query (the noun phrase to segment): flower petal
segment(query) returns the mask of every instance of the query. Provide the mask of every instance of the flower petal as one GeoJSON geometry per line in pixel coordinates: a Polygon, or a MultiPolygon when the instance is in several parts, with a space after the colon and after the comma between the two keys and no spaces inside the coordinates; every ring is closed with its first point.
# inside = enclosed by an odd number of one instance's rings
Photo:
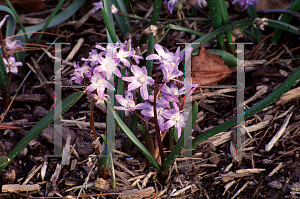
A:
{"type": "Polygon", "coordinates": [[[142,85],[138,82],[132,82],[134,83],[130,83],[128,86],[128,91],[130,91],[135,90],[135,89],[140,87],[142,85]]]}
{"type": "Polygon", "coordinates": [[[127,107],[128,100],[125,99],[122,95],[116,94],[115,97],[116,99],[122,106],[127,107]]]}

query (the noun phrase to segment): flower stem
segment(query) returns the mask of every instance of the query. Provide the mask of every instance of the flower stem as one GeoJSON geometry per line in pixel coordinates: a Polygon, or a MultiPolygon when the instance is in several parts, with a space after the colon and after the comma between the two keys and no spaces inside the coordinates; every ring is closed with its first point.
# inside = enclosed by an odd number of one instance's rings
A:
{"type": "Polygon", "coordinates": [[[135,111],[134,112],[140,119],[149,124],[153,126],[154,126],[156,125],[146,120],[142,117],[135,111]]]}
{"type": "MultiPolygon", "coordinates": [[[[153,103],[154,109],[154,117],[156,132],[157,140],[159,148],[159,150],[161,158],[161,162],[163,165],[164,161],[164,157],[162,144],[160,132],[158,123],[157,114],[156,104],[158,93],[157,89],[158,75],[158,68],[157,66],[156,73],[155,87],[154,94],[154,105],[153,103]]],[[[161,86],[160,91],[162,87],[163,86],[161,86]]]]}
{"type": "MultiPolygon", "coordinates": [[[[93,141],[96,141],[97,139],[96,131],[94,123],[94,116],[93,118],[94,107],[95,103],[93,99],[91,99],[90,115],[90,123],[91,131],[93,139],[93,141]]],[[[100,154],[100,150],[98,145],[96,148],[96,154],[98,155],[100,154]]]]}

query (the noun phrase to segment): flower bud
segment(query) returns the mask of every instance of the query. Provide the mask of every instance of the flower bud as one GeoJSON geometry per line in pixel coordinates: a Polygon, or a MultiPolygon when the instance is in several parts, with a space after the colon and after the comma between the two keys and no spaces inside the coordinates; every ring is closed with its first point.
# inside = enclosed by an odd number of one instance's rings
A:
{"type": "Polygon", "coordinates": [[[235,42],[235,40],[244,36],[244,34],[242,30],[243,29],[238,28],[234,28],[232,31],[232,42],[235,42]]]}
{"type": "Polygon", "coordinates": [[[268,19],[266,18],[255,18],[253,25],[255,28],[259,28],[258,27],[260,28],[258,29],[265,30],[264,27],[266,25],[268,25],[268,19]]]}
{"type": "Polygon", "coordinates": [[[111,9],[112,14],[117,14],[118,13],[118,9],[116,8],[114,4],[112,4],[111,9]]]}
{"type": "Polygon", "coordinates": [[[176,10],[181,11],[183,8],[183,4],[181,2],[177,2],[175,5],[176,10]]]}

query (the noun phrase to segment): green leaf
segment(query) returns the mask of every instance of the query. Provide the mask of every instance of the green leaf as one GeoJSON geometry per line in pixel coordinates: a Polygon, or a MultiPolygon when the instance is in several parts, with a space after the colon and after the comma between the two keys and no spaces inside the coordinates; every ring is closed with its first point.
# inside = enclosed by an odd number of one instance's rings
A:
{"type": "Polygon", "coordinates": [[[104,8],[101,8],[101,10],[104,22],[108,32],[112,40],[112,42],[116,43],[116,42],[120,41],[119,40],[115,32],[115,30],[113,26],[111,25],[108,15],[107,16],[106,12],[104,8]]]}
{"type": "Polygon", "coordinates": [[[142,125],[138,124],[138,127],[140,131],[142,139],[144,140],[145,144],[145,146],[149,152],[153,155],[154,155],[154,149],[155,151],[153,140],[148,130],[142,125]]]}
{"type": "MultiPolygon", "coordinates": [[[[210,13],[211,20],[212,26],[214,29],[215,30],[221,27],[222,25],[222,19],[221,4],[220,0],[211,0],[207,2],[210,13]]],[[[225,50],[227,50],[226,49],[222,32],[220,32],[220,33],[216,35],[218,46],[220,49],[225,50]]],[[[227,31],[229,31],[228,29],[227,31]]]]}
{"type": "Polygon", "coordinates": [[[107,140],[105,136],[103,135],[102,134],[103,144],[103,150],[100,156],[99,155],[98,167],[99,171],[102,176],[105,175],[105,174],[108,170],[110,161],[110,157],[108,153],[107,155],[107,140]]]}
{"type": "Polygon", "coordinates": [[[0,11],[3,11],[9,13],[10,17],[7,18],[7,24],[6,33],[6,37],[9,36],[11,36],[15,34],[16,19],[12,10],[6,6],[0,5],[0,11]]]}
{"type": "Polygon", "coordinates": [[[196,103],[195,102],[192,109],[189,113],[188,119],[187,120],[187,124],[193,124],[191,125],[185,125],[184,130],[184,132],[180,137],[174,148],[171,152],[166,160],[162,166],[162,175],[165,175],[170,166],[175,160],[176,156],[178,156],[186,143],[188,140],[183,138],[190,136],[192,132],[192,129],[194,125],[197,118],[198,110],[198,104],[196,103]]]}
{"type": "MultiPolygon", "coordinates": [[[[213,38],[217,35],[228,30],[232,29],[232,25],[231,24],[227,24],[208,34],[194,41],[193,44],[189,45],[179,53],[181,54],[187,49],[191,47],[193,47],[193,52],[194,52],[202,45],[206,42],[213,38]]],[[[279,22],[272,20],[269,19],[268,24],[267,26],[284,30],[290,32],[294,34],[300,35],[300,31],[299,28],[290,25],[282,22],[279,22]]],[[[251,19],[247,19],[249,20],[244,20],[236,22],[233,23],[235,27],[236,28],[240,28],[246,26],[253,26],[253,20],[251,19]]]]}
{"type": "MultiPolygon", "coordinates": [[[[56,14],[59,10],[63,4],[65,0],[60,0],[55,9],[51,14],[44,25],[41,32],[45,32],[45,31],[48,27],[51,22],[56,14]]],[[[41,35],[40,33],[36,42],[36,44],[38,44],[43,35],[43,33],[41,33],[41,35]]]]}
{"type": "Polygon", "coordinates": [[[0,89],[2,90],[3,104],[4,108],[6,109],[10,101],[10,90],[8,78],[6,67],[1,56],[0,57],[0,89]]]}
{"type": "Polygon", "coordinates": [[[1,169],[2,165],[8,164],[10,160],[8,157],[6,157],[0,156],[0,167],[1,169]]]}
{"type": "MultiPolygon", "coordinates": [[[[45,116],[27,133],[16,145],[8,155],[7,157],[11,160],[13,160],[30,142],[36,137],[48,126],[57,118],[59,117],[59,113],[54,114],[54,109],[53,109],[45,116]]],[[[69,108],[81,98],[84,93],[82,92],[77,92],[70,95],[65,99],[62,102],[62,113],[66,112],[69,108]]],[[[9,162],[3,163],[5,164],[0,165],[0,171],[7,166],[9,162]]]]}
{"type": "Polygon", "coordinates": [[[232,67],[236,67],[237,63],[237,61],[238,61],[236,57],[230,53],[219,49],[207,49],[209,50],[211,54],[216,54],[222,56],[222,60],[224,60],[225,64],[232,67]]]}
{"type": "MultiPolygon", "coordinates": [[[[291,11],[299,11],[300,7],[300,0],[295,0],[288,10],[291,11]]],[[[278,31],[280,32],[276,32],[272,37],[271,42],[273,42],[277,43],[282,33],[282,31],[278,31]]],[[[283,17],[279,20],[282,22],[289,23],[293,17],[294,16],[288,15],[283,15],[283,17]]]]}
{"type": "MultiPolygon", "coordinates": [[[[245,120],[251,117],[262,110],[267,107],[274,102],[282,95],[292,87],[300,78],[300,67],[298,67],[290,76],[267,97],[249,109],[245,112],[244,117],[245,120]]],[[[236,121],[237,117],[235,116],[228,121],[223,123],[222,124],[211,129],[196,137],[193,141],[193,147],[194,149],[197,145],[199,143],[206,139],[211,137],[234,126],[236,126],[236,121]]]]}
{"type": "MultiPolygon", "coordinates": [[[[122,17],[117,14],[114,14],[114,17],[118,27],[123,37],[126,35],[124,34],[131,32],[131,27],[130,22],[128,17],[122,17]]],[[[127,12],[126,8],[122,0],[112,0],[112,5],[113,3],[116,7],[117,8],[124,13],[128,13],[127,12]]]]}
{"type": "Polygon", "coordinates": [[[120,118],[116,113],[115,115],[113,108],[109,105],[111,104],[107,103],[107,108],[110,114],[113,114],[116,121],[120,127],[128,137],[144,155],[158,170],[159,173],[161,171],[160,166],[151,154],[145,147],[137,138],[130,130],[126,125],[120,118]]]}

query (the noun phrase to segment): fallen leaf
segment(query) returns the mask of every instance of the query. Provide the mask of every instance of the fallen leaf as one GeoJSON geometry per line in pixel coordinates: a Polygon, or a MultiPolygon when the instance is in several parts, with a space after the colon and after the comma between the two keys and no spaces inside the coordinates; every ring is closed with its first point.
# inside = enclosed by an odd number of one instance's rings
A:
{"type": "MultiPolygon", "coordinates": [[[[29,11],[30,12],[37,12],[42,10],[46,8],[46,4],[43,2],[46,0],[11,0],[9,1],[13,4],[15,4],[29,11]]],[[[5,0],[1,0],[0,2],[5,2],[5,0]]]]}
{"type": "Polygon", "coordinates": [[[194,84],[207,85],[217,84],[216,83],[224,79],[228,76],[234,71],[229,68],[228,67],[221,58],[221,56],[214,54],[212,56],[208,50],[206,50],[202,45],[198,56],[196,56],[192,57],[192,83],[194,84]]]}

